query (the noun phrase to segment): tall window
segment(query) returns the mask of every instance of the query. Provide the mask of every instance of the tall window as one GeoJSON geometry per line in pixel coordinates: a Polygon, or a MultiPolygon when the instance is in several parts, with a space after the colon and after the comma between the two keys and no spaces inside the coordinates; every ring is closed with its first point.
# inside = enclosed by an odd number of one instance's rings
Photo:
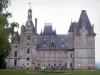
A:
{"type": "Polygon", "coordinates": [[[59,65],[61,68],[61,63],[59,65]]]}
{"type": "Polygon", "coordinates": [[[15,57],[17,57],[17,51],[15,51],[15,57]]]}
{"type": "Polygon", "coordinates": [[[70,63],[70,67],[72,67],[72,63],[70,63]]]}
{"type": "Polygon", "coordinates": [[[72,58],[72,54],[70,54],[71,59],[72,58]]]}
{"type": "Polygon", "coordinates": [[[17,66],[17,60],[15,58],[14,62],[14,66],[17,66]]]}
{"type": "Polygon", "coordinates": [[[28,36],[28,40],[30,40],[30,36],[28,36]]]}
{"type": "Polygon", "coordinates": [[[65,67],[67,67],[67,63],[65,63],[65,67]]]}
{"type": "Polygon", "coordinates": [[[54,64],[54,67],[56,67],[56,64],[54,64]]]}
{"type": "Polygon", "coordinates": [[[29,57],[27,57],[27,61],[29,61],[29,57]]]}
{"type": "Polygon", "coordinates": [[[50,66],[50,63],[47,65],[50,66]]]}
{"type": "Polygon", "coordinates": [[[28,53],[30,53],[30,49],[28,47],[27,52],[28,53]]]}
{"type": "Polygon", "coordinates": [[[29,44],[30,43],[26,44],[29,45],[29,44]]]}

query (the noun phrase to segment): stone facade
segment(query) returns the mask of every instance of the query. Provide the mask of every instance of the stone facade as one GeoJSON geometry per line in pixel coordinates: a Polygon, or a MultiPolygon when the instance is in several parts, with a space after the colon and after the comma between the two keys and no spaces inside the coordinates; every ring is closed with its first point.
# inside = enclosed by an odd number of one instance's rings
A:
{"type": "Polygon", "coordinates": [[[90,22],[88,18],[87,14],[85,10],[82,10],[80,17],[78,22],[72,22],[69,29],[68,34],[65,35],[61,34],[63,35],[56,34],[56,30],[54,30],[52,29],[52,25],[51,23],[47,23],[46,22],[43,33],[41,30],[41,34],[38,34],[37,31],[37,19],[35,19],[35,27],[32,19],[32,11],[30,8],[28,11],[28,19],[26,22],[26,24],[21,26],[21,32],[18,39],[17,40],[14,36],[11,41],[12,43],[11,49],[12,49],[10,54],[6,60],[7,64],[7,68],[12,68],[21,69],[19,68],[26,69],[41,69],[39,68],[45,69],[43,68],[50,69],[95,69],[95,35],[96,35],[93,30],[93,27],[90,22]]]}

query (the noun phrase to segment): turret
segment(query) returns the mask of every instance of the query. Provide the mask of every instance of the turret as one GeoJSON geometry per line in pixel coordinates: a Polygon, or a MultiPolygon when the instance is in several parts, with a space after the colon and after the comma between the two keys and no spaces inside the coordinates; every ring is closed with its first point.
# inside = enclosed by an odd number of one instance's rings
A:
{"type": "MultiPolygon", "coordinates": [[[[75,26],[74,24],[74,38],[73,36],[74,40],[74,69],[95,69],[95,34],[93,30],[93,26],[91,24],[87,14],[85,10],[82,10],[80,15],[79,20],[75,26]]],[[[73,29],[73,26],[72,27],[73,29]]]]}
{"type": "Polygon", "coordinates": [[[25,26],[23,24],[21,27],[21,34],[24,34],[25,32],[25,26]]]}
{"type": "Polygon", "coordinates": [[[34,24],[32,20],[32,11],[30,6],[30,9],[28,11],[28,20],[26,22],[26,27],[25,32],[28,33],[36,33],[37,27],[37,20],[34,22],[36,22],[35,26],[36,24],[36,28],[35,30],[34,24]]]}
{"type": "Polygon", "coordinates": [[[32,12],[31,7],[28,11],[28,21],[32,21],[32,12]]]}

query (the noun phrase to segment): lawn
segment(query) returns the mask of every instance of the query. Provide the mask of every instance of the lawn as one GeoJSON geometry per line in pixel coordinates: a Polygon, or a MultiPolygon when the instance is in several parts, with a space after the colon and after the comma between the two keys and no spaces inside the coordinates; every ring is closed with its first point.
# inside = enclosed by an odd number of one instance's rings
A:
{"type": "Polygon", "coordinates": [[[29,71],[25,70],[0,70],[0,75],[100,75],[100,71],[90,71],[86,70],[88,71],[84,70],[86,71],[82,70],[78,70],[72,71],[68,70],[70,71],[60,70],[50,70],[46,71],[48,70],[45,71],[41,70],[37,71],[33,70],[32,71],[28,70],[29,71]],[[59,73],[62,72],[64,73],[59,73]],[[56,72],[56,73],[55,74],[55,72],[56,72]]]}

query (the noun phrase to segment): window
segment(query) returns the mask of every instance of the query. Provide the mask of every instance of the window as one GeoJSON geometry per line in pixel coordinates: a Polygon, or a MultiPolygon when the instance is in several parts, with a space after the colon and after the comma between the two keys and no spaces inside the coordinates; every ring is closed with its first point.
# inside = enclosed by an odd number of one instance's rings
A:
{"type": "Polygon", "coordinates": [[[46,41],[46,39],[43,40],[46,41]]]}
{"type": "Polygon", "coordinates": [[[30,53],[30,51],[31,50],[27,49],[27,53],[30,53]]]}
{"type": "Polygon", "coordinates": [[[43,48],[47,47],[45,46],[47,45],[43,45],[43,48]]]}
{"type": "Polygon", "coordinates": [[[72,54],[70,54],[71,59],[72,58],[72,54]]]}
{"type": "Polygon", "coordinates": [[[29,61],[29,58],[27,56],[27,61],[29,61]]]}
{"type": "Polygon", "coordinates": [[[28,36],[28,40],[30,40],[30,36],[28,36]]]}
{"type": "Polygon", "coordinates": [[[65,67],[67,67],[67,63],[65,63],[65,67]]]}
{"type": "Polygon", "coordinates": [[[38,66],[40,66],[40,64],[38,62],[38,66]]]}
{"type": "Polygon", "coordinates": [[[54,64],[54,67],[56,67],[56,64],[54,64]]]}
{"type": "Polygon", "coordinates": [[[61,67],[61,64],[58,65],[61,67]]]}
{"type": "Polygon", "coordinates": [[[64,47],[64,45],[61,46],[64,47]]]}
{"type": "Polygon", "coordinates": [[[15,48],[17,48],[17,45],[15,45],[15,48]]]}
{"type": "Polygon", "coordinates": [[[55,47],[55,43],[53,42],[51,42],[51,47],[55,48],[53,47],[55,47]]]}
{"type": "Polygon", "coordinates": [[[30,43],[26,44],[29,45],[29,44],[30,43]]]}
{"type": "Polygon", "coordinates": [[[17,51],[15,51],[15,57],[17,57],[17,51]]]}
{"type": "Polygon", "coordinates": [[[54,43],[52,43],[52,47],[54,47],[54,43]]]}
{"type": "Polygon", "coordinates": [[[70,67],[72,67],[72,63],[70,63],[70,67]]]}
{"type": "Polygon", "coordinates": [[[29,63],[26,64],[29,65],[29,63]]]}
{"type": "Polygon", "coordinates": [[[14,66],[17,66],[17,60],[15,58],[14,62],[14,66]]]}
{"type": "Polygon", "coordinates": [[[44,44],[46,44],[46,41],[44,41],[44,44]]]}
{"type": "Polygon", "coordinates": [[[47,65],[50,66],[50,63],[47,65]]]}

